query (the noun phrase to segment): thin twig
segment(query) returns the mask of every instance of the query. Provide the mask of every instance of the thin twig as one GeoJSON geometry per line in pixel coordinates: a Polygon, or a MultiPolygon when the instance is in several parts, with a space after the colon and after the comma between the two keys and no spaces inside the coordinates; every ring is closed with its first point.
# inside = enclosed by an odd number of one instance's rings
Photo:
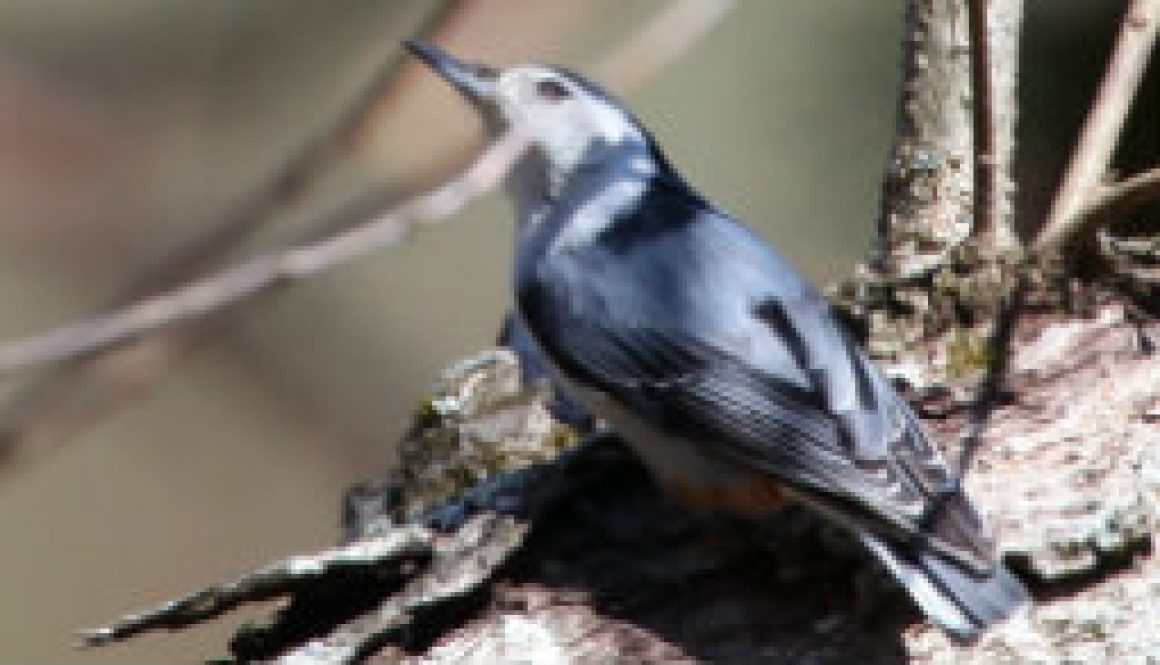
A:
{"type": "MultiPolygon", "coordinates": [[[[122,306],[190,279],[210,261],[244,240],[249,234],[301,200],[315,181],[332,170],[335,164],[350,153],[360,143],[351,139],[374,120],[385,101],[396,97],[404,91],[399,74],[408,61],[394,44],[389,44],[375,72],[364,86],[324,129],[304,142],[270,180],[251,193],[209,230],[174,250],[157,264],[143,269],[112,302],[110,306],[122,306]]],[[[454,18],[463,3],[456,0],[444,0],[428,15],[419,31],[422,35],[437,31],[454,18]]],[[[445,177],[462,168],[467,159],[460,159],[456,168],[443,170],[445,177]]],[[[413,195],[420,190],[410,189],[413,195]]]]}
{"type": "MultiPolygon", "coordinates": [[[[195,278],[286,211],[297,207],[313,190],[314,185],[364,143],[356,138],[383,114],[383,107],[406,91],[406,78],[398,75],[407,62],[395,44],[387,42],[375,70],[366,83],[325,128],[305,140],[269,180],[242,197],[228,212],[206,223],[208,228],[158,261],[144,267],[104,306],[104,311],[123,308],[195,278]]],[[[219,329],[223,316],[212,316],[161,335],[148,336],[102,353],[91,353],[53,364],[18,388],[0,410],[0,459],[9,464],[18,443],[26,453],[32,440],[45,444],[66,438],[78,428],[141,393],[147,384],[219,329]]],[[[378,194],[375,208],[361,208],[357,216],[348,216],[325,234],[329,235],[367,218],[367,210],[381,210],[430,188],[466,166],[473,155],[464,149],[449,157],[436,169],[437,177],[425,176],[378,194]]],[[[430,11],[419,31],[423,34],[439,33],[457,18],[464,6],[463,0],[443,0],[430,11]]],[[[319,234],[302,242],[323,237],[319,234]]]]}
{"type": "Polygon", "coordinates": [[[204,279],[102,316],[0,346],[0,377],[39,364],[72,358],[113,346],[158,329],[197,319],[249,299],[279,284],[312,276],[336,265],[377,252],[403,241],[418,223],[437,223],[462,209],[466,204],[494,187],[526,146],[526,139],[521,132],[511,131],[489,146],[467,170],[444,185],[345,232],[320,241],[273,254],[261,255],[204,279]]]}
{"type": "Polygon", "coordinates": [[[1033,244],[1034,253],[1041,254],[1058,248],[1070,239],[1092,218],[1083,214],[1086,199],[1091,196],[1107,173],[1110,161],[1132,102],[1147,65],[1160,25],[1160,0],[1132,0],[1125,14],[1107,70],[1098,90],[1091,110],[1086,120],[1077,146],[1043,228],[1033,244]]]}
{"type": "Polygon", "coordinates": [[[1160,200],[1160,166],[1112,184],[1099,187],[1085,200],[1074,215],[1075,233],[1080,233],[1091,225],[1099,223],[1103,220],[1112,219],[1119,213],[1152,201],[1160,200]]]}
{"type": "Polygon", "coordinates": [[[970,62],[971,66],[974,173],[974,224],[971,231],[975,237],[987,236],[995,233],[998,223],[998,197],[1000,193],[997,147],[991,54],[988,21],[989,0],[969,0],[970,62]]]}

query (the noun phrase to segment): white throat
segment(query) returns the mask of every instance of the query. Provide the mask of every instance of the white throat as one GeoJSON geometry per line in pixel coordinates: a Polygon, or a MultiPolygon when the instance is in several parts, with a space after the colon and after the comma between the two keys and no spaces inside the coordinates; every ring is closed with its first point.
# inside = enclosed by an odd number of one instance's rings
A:
{"type": "Polygon", "coordinates": [[[516,166],[508,177],[507,188],[516,205],[519,235],[525,236],[536,232],[550,213],[568,215],[568,220],[562,224],[551,243],[550,251],[559,251],[584,244],[597,236],[626,211],[635,207],[649,186],[649,180],[658,174],[659,169],[648,145],[643,140],[614,146],[604,146],[588,152],[590,159],[577,160],[567,171],[558,164],[550,166],[548,156],[535,148],[516,166]]]}

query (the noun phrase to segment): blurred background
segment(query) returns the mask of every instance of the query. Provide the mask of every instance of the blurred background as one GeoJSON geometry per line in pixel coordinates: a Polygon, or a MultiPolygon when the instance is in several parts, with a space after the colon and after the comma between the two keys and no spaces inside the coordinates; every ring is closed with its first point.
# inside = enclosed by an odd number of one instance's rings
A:
{"type": "MultiPolygon", "coordinates": [[[[0,340],[12,340],[81,318],[134,293],[182,282],[255,253],[322,235],[328,226],[433,184],[481,138],[477,120],[449,89],[401,53],[400,39],[422,33],[459,55],[488,62],[550,61],[587,72],[669,3],[658,0],[505,0],[392,2],[283,0],[180,2],[176,0],[8,0],[0,5],[0,340]],[[390,80],[370,114],[300,177],[282,178],[288,164],[321,140],[383,72],[390,80]]],[[[277,292],[160,342],[132,346],[75,375],[40,372],[0,380],[0,661],[189,661],[222,655],[233,621],[191,635],[151,636],[130,645],[77,654],[71,633],[293,552],[334,543],[340,495],[349,483],[380,475],[393,464],[392,444],[441,367],[492,342],[507,304],[512,215],[503,198],[493,194],[442,226],[420,233],[399,247],[277,292]]],[[[870,247],[880,176],[893,130],[902,3],[821,0],[776,2],[741,1],[679,61],[631,90],[627,99],[687,177],[723,206],[752,222],[820,284],[843,276],[870,247]]],[[[1027,53],[1034,129],[1026,139],[1035,177],[1025,192],[1026,206],[1042,205],[1103,62],[1121,4],[1075,1],[1031,4],[1027,53]]],[[[1155,125],[1135,117],[1138,146],[1157,139],[1155,125]]]]}

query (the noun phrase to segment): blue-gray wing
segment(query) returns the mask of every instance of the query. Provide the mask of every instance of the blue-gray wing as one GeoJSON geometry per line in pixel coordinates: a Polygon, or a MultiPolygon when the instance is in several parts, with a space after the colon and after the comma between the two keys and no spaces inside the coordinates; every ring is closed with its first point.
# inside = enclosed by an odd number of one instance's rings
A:
{"type": "Polygon", "coordinates": [[[703,443],[705,452],[770,474],[822,509],[849,524],[923,542],[980,571],[993,566],[993,554],[978,519],[960,491],[946,492],[952,478],[912,413],[843,330],[821,297],[750,231],[728,217],[691,202],[687,216],[661,220],[637,219],[632,235],[559,254],[524,273],[518,284],[518,306],[529,330],[560,372],[625,404],[663,430],[703,443]]]}

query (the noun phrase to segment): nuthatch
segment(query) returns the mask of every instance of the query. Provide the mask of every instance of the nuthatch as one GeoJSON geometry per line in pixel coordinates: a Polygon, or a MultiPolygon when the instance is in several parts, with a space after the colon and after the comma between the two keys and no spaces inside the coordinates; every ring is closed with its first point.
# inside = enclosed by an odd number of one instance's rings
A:
{"type": "Polygon", "coordinates": [[[409,41],[408,48],[456,88],[482,114],[493,133],[518,124],[531,143],[506,180],[518,216],[514,284],[518,320],[568,396],[616,430],[660,482],[693,507],[761,519],[789,501],[798,501],[850,530],[901,583],[928,617],[957,639],[967,643],[1029,601],[1025,588],[999,561],[979,517],[915,415],[849,335],[817,290],[751,229],[704,198],[682,179],[638,120],[610,95],[584,78],[561,68],[533,65],[497,69],[465,63],[422,41],[409,41]]]}

